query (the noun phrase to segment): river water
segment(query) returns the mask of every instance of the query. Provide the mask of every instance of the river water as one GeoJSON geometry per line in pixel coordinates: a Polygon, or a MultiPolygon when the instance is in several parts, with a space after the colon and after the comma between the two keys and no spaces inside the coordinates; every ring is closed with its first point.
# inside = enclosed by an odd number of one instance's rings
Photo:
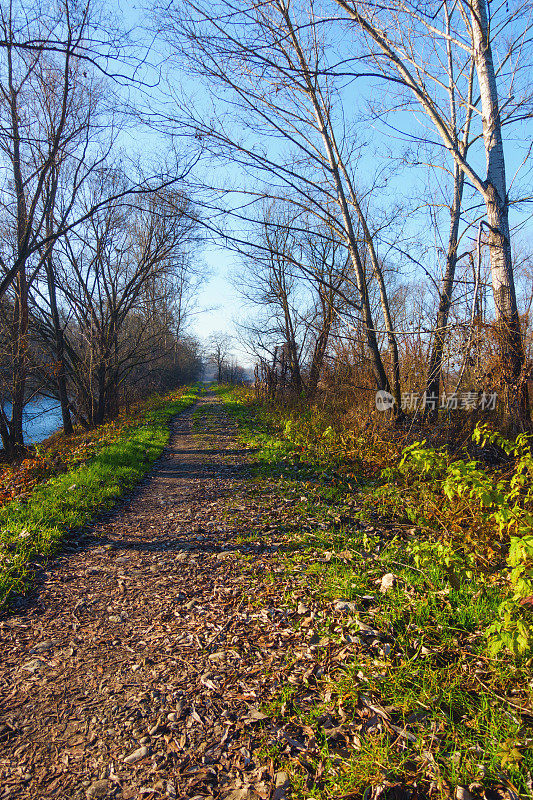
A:
{"type": "MultiPolygon", "coordinates": [[[[44,397],[39,397],[26,405],[24,412],[23,426],[24,432],[24,438],[26,443],[39,443],[48,437],[57,430],[62,427],[62,421],[60,405],[57,400],[44,397]]],[[[10,403],[5,403],[5,411],[9,418],[11,413],[10,403]]]]}

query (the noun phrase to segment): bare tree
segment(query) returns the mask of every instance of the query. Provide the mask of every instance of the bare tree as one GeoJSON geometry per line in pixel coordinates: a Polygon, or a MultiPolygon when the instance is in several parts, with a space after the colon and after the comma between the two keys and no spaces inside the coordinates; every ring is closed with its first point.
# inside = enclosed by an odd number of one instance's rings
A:
{"type": "MultiPolygon", "coordinates": [[[[503,125],[523,116],[524,105],[531,100],[531,88],[518,85],[520,64],[529,64],[525,52],[530,45],[530,3],[522,3],[509,15],[502,6],[493,19],[486,0],[462,0],[457,4],[440,3],[428,4],[393,2],[385,10],[372,3],[335,0],[351,21],[355,22],[372,46],[376,61],[385,76],[404,86],[412,93],[459,169],[483,199],[488,226],[493,292],[504,379],[504,402],[506,417],[516,425],[527,416],[527,391],[524,372],[524,352],[513,275],[509,221],[509,200],[503,144],[503,125]],[[453,123],[453,106],[447,108],[442,102],[442,60],[428,60],[427,41],[440,43],[441,47],[458,49],[473,61],[479,95],[479,113],[475,97],[470,106],[481,118],[481,133],[486,159],[486,173],[482,176],[472,151],[465,152],[453,123]],[[493,46],[499,49],[499,66],[494,65],[493,46]],[[511,77],[505,86],[504,72],[511,77]],[[507,90],[508,96],[502,96],[502,90],[507,90]]],[[[461,100],[468,104],[467,92],[461,100]]]]}
{"type": "Polygon", "coordinates": [[[221,331],[217,331],[212,333],[208,338],[208,358],[211,364],[215,367],[217,375],[217,380],[219,383],[223,382],[225,369],[229,361],[231,352],[232,340],[229,335],[221,331]]]}
{"type": "MultiPolygon", "coordinates": [[[[445,268],[441,281],[438,306],[435,323],[434,337],[430,354],[426,386],[426,397],[433,399],[424,408],[426,416],[437,418],[437,403],[440,393],[443,355],[453,294],[455,274],[459,256],[460,229],[462,218],[462,207],[465,179],[465,174],[457,162],[453,162],[452,172],[453,182],[453,197],[449,208],[450,224],[447,246],[445,268]]],[[[461,97],[457,98],[456,79],[456,70],[463,71],[466,65],[454,63],[451,41],[446,39],[447,67],[447,87],[450,109],[450,125],[454,132],[454,137],[462,156],[466,157],[470,142],[470,133],[474,103],[473,93],[474,77],[474,60],[470,59],[469,75],[466,90],[466,101],[464,105],[464,117],[459,124],[457,106],[462,104],[461,97]]],[[[451,29],[451,13],[446,2],[443,7],[446,30],[449,36],[451,29]]]]}
{"type": "Polygon", "coordinates": [[[23,411],[28,392],[30,297],[35,281],[46,275],[47,297],[39,290],[42,300],[48,303],[55,332],[55,354],[59,367],[56,375],[65,431],[71,430],[66,381],[64,338],[60,323],[61,311],[58,307],[54,250],[59,239],[68,235],[75,239],[74,231],[109,204],[176,185],[180,178],[175,173],[169,177],[162,174],[147,179],[131,166],[126,180],[117,185],[109,185],[112,196],[99,194],[93,205],[88,205],[86,185],[106,164],[116,139],[118,114],[114,108],[121,104],[110,82],[126,79],[106,70],[111,62],[122,57],[132,65],[136,54],[124,56],[122,37],[116,26],[112,31],[98,4],[91,1],[82,5],[72,0],[62,0],[58,5],[46,6],[36,0],[27,7],[12,2],[0,10],[0,155],[4,178],[0,207],[2,234],[0,245],[0,298],[7,297],[4,307],[12,315],[9,351],[10,379],[4,382],[0,422],[0,431],[6,451],[12,454],[23,446],[23,411]]]}
{"type": "Polygon", "coordinates": [[[76,79],[72,55],[82,40],[89,18],[87,9],[79,15],[67,2],[62,9],[66,39],[64,51],[53,58],[41,48],[29,51],[19,48],[15,41],[21,26],[28,28],[28,34],[35,34],[36,25],[41,38],[48,37],[47,18],[30,22],[13,4],[0,12],[0,34],[4,41],[2,52],[3,62],[0,78],[1,109],[0,147],[10,174],[2,190],[9,199],[3,206],[5,222],[13,226],[14,235],[11,241],[5,239],[0,260],[0,266],[4,272],[0,293],[7,290],[12,280],[16,280],[13,296],[13,321],[11,331],[12,380],[9,393],[12,407],[10,420],[2,407],[0,414],[0,429],[5,449],[10,454],[23,445],[22,419],[24,404],[28,352],[28,291],[34,275],[41,266],[43,255],[39,253],[39,246],[46,234],[49,206],[42,202],[48,180],[62,150],[68,148],[76,129],[70,123],[76,79]]]}
{"type": "MultiPolygon", "coordinates": [[[[171,336],[172,346],[176,341],[176,319],[171,311],[176,277],[181,288],[186,284],[180,273],[187,268],[186,251],[194,232],[190,203],[187,198],[175,191],[148,196],[134,206],[118,201],[91,215],[85,228],[80,228],[62,239],[55,256],[59,259],[56,278],[70,320],[64,325],[65,347],[69,381],[78,399],[76,414],[89,425],[97,424],[117,411],[121,385],[131,370],[155,357],[165,331],[174,329],[171,336]]],[[[104,175],[95,185],[87,203],[94,205],[96,192],[109,193],[108,180],[117,181],[117,175],[104,175]]]]}
{"type": "Polygon", "coordinates": [[[297,395],[304,394],[307,399],[313,399],[317,391],[330,341],[330,335],[338,320],[339,312],[347,306],[358,310],[358,302],[348,296],[355,291],[350,279],[351,265],[346,250],[332,230],[307,228],[303,218],[295,219],[292,208],[280,203],[265,208],[262,223],[258,224],[257,237],[262,246],[258,249],[252,241],[248,251],[241,249],[244,277],[240,274],[237,287],[252,309],[252,318],[242,325],[256,360],[276,365],[279,390],[286,389],[297,395]]]}
{"type": "MultiPolygon", "coordinates": [[[[212,85],[229,89],[246,129],[262,135],[261,145],[249,144],[236,136],[222,119],[206,119],[205,113],[194,115],[194,108],[184,107],[180,122],[200,141],[205,153],[245,165],[259,178],[266,176],[267,184],[262,191],[250,190],[251,197],[265,194],[275,199],[283,195],[297,211],[316,216],[315,224],[333,227],[349,256],[364,334],[377,387],[388,390],[392,382],[399,409],[400,390],[396,340],[388,307],[387,288],[372,240],[372,228],[363,211],[365,204],[357,193],[349,156],[350,146],[341,133],[341,97],[325,74],[324,49],[312,2],[305,10],[298,6],[298,18],[293,20],[292,9],[282,0],[272,0],[239,12],[223,1],[219,4],[217,16],[212,14],[212,6],[189,4],[165,9],[165,25],[171,41],[182,40],[191,70],[210,79],[212,85]],[[373,280],[378,285],[384,322],[391,350],[393,368],[390,381],[383,363],[368,283],[373,280]],[[280,158],[281,143],[290,148],[290,157],[280,158]],[[370,252],[371,272],[365,270],[366,248],[370,252]],[[273,153],[265,148],[268,137],[274,141],[273,153]],[[224,16],[224,24],[216,21],[224,16]]],[[[238,186],[239,193],[248,191],[245,186],[238,186]]],[[[240,209],[237,218],[244,219],[240,209]]]]}

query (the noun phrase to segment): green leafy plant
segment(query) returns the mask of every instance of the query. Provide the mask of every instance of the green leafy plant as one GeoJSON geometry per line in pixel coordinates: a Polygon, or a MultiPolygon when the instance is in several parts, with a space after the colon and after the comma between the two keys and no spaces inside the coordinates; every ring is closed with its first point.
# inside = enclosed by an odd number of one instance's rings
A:
{"type": "Polygon", "coordinates": [[[439,564],[447,574],[453,588],[458,589],[464,581],[473,577],[472,558],[454,547],[449,542],[441,541],[422,540],[409,543],[408,550],[417,568],[423,571],[431,569],[435,564],[439,564]]]}
{"type": "MultiPolygon", "coordinates": [[[[533,474],[533,457],[528,435],[521,434],[514,441],[507,439],[497,432],[490,431],[485,425],[478,425],[473,434],[473,441],[483,447],[490,444],[499,448],[512,460],[512,472],[497,478],[479,466],[477,461],[458,460],[447,463],[443,452],[423,447],[425,442],[416,443],[407,448],[399,465],[399,473],[405,476],[415,476],[440,481],[441,490],[450,507],[459,500],[463,509],[468,509],[472,525],[492,533],[493,537],[508,546],[507,564],[510,593],[499,605],[497,617],[487,630],[490,653],[495,655],[505,648],[516,656],[528,654],[533,647],[533,630],[531,624],[531,608],[533,604],[533,474]]],[[[458,558],[443,550],[439,555],[450,570],[450,576],[457,576],[458,558]]],[[[419,552],[425,553],[423,545],[418,544],[419,552]]]]}
{"type": "Polygon", "coordinates": [[[441,479],[447,467],[448,461],[446,453],[442,450],[438,450],[425,447],[426,439],[419,442],[415,442],[404,449],[402,458],[399,464],[399,472],[405,475],[414,474],[424,478],[441,479]]]}

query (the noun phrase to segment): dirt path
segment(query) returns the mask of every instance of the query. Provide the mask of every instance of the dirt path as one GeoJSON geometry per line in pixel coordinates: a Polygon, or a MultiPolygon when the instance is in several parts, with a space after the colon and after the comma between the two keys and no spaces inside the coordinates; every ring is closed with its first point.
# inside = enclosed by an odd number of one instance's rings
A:
{"type": "Polygon", "coordinates": [[[231,800],[285,796],[284,774],[275,775],[271,759],[258,751],[259,706],[278,686],[288,647],[301,649],[301,672],[316,663],[308,646],[294,630],[277,597],[268,611],[254,608],[253,594],[265,575],[277,575],[272,516],[279,499],[267,484],[259,488],[248,478],[248,455],[235,438],[232,422],[212,398],[202,398],[196,411],[190,409],[175,420],[169,447],[134,495],[99,522],[45,569],[32,592],[0,622],[0,798],[161,798],[226,797],[231,800]],[[245,543],[250,531],[268,534],[266,542],[245,543]],[[194,431],[194,414],[201,416],[199,431],[194,431]]]}

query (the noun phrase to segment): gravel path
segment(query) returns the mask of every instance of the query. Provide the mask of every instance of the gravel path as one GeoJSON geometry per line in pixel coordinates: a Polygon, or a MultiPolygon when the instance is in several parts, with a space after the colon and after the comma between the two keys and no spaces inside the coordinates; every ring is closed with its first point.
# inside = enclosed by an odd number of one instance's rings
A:
{"type": "Polygon", "coordinates": [[[78,537],[38,576],[33,592],[20,600],[0,622],[0,798],[130,798],[221,797],[236,800],[285,796],[285,775],[273,772],[272,760],[257,754],[262,716],[257,707],[276,689],[288,646],[298,646],[298,637],[282,609],[256,610],[252,588],[265,573],[276,574],[274,540],[248,542],[243,533],[270,531],[276,499],[271,487],[258,488],[248,477],[248,454],[235,438],[233,423],[213,397],[201,397],[196,409],[201,429],[194,431],[194,408],[174,420],[170,444],[150,474],[132,496],[78,537]]]}

